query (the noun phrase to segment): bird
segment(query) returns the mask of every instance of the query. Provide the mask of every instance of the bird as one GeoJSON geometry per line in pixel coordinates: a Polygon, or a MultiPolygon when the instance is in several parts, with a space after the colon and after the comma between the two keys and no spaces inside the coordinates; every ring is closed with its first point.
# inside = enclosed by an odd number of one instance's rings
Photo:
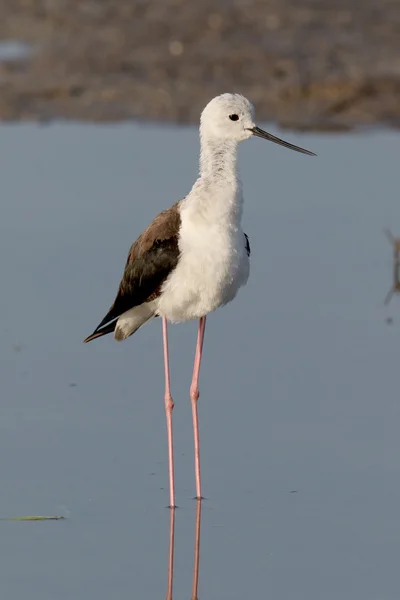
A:
{"type": "Polygon", "coordinates": [[[242,231],[243,193],[237,166],[237,152],[239,143],[253,137],[261,138],[306,155],[315,156],[312,152],[287,142],[263,130],[255,124],[255,111],[250,101],[239,93],[224,93],[210,100],[201,113],[200,122],[200,148],[199,175],[188,194],[158,215],[131,246],[117,294],[110,309],[91,335],[84,339],[85,343],[113,332],[116,341],[124,341],[154,317],[161,317],[163,342],[165,386],[164,399],[167,428],[169,475],[170,507],[175,508],[175,486],[172,417],[174,402],[171,394],[168,339],[168,324],[198,320],[197,340],[190,392],[193,425],[196,498],[202,499],[198,413],[199,379],[207,315],[233,300],[241,287],[247,283],[250,269],[250,238],[242,231]]]}

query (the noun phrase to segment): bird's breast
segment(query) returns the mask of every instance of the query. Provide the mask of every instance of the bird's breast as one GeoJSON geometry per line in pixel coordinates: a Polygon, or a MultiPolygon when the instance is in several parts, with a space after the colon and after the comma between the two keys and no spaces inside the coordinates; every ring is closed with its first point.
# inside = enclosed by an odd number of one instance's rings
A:
{"type": "Polygon", "coordinates": [[[182,223],[179,242],[180,254],[178,265],[165,283],[159,304],[159,312],[172,321],[183,321],[201,317],[232,300],[235,296],[240,286],[246,284],[249,268],[248,256],[245,250],[245,238],[241,229],[233,227],[222,227],[218,224],[201,227],[182,223]]]}

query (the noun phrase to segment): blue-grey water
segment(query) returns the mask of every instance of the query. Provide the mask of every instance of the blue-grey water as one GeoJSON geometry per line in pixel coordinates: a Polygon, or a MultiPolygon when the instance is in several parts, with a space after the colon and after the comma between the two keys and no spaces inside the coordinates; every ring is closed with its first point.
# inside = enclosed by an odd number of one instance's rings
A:
{"type": "MultiPolygon", "coordinates": [[[[383,132],[343,135],[299,135],[271,130],[319,154],[312,159],[256,139],[246,143],[239,153],[246,200],[243,224],[252,244],[252,277],[235,302],[209,317],[202,365],[200,411],[204,495],[198,596],[202,599],[397,600],[400,544],[400,414],[399,399],[400,303],[395,296],[387,308],[382,304],[392,282],[392,250],[382,231],[385,226],[400,236],[400,134],[383,132]]],[[[167,465],[160,322],[155,320],[122,345],[106,338],[85,346],[81,340],[93,330],[112,303],[130,244],[154,216],[188,191],[197,171],[197,130],[138,125],[100,126],[61,124],[49,126],[17,125],[0,126],[0,316],[0,517],[64,514],[66,521],[30,522],[0,521],[0,594],[6,600],[154,599],[166,597],[169,524],[167,465]]],[[[188,394],[197,324],[170,327],[178,510],[176,514],[174,598],[190,598],[193,567],[195,515],[191,414],[188,394]]]]}
{"type": "Polygon", "coordinates": [[[0,61],[16,61],[27,58],[31,54],[32,50],[29,44],[15,40],[0,40],[0,61]]]}

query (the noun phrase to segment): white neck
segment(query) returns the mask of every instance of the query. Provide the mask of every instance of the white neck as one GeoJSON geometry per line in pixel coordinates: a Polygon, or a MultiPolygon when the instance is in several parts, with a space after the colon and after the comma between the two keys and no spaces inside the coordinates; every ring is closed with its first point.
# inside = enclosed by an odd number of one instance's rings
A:
{"type": "Polygon", "coordinates": [[[243,196],[241,184],[237,170],[237,142],[211,139],[201,134],[200,169],[199,177],[187,198],[189,214],[200,214],[211,224],[218,222],[222,225],[239,229],[242,215],[243,196]]]}
{"type": "Polygon", "coordinates": [[[201,132],[200,137],[200,177],[219,181],[223,180],[225,184],[227,183],[232,184],[237,183],[239,179],[237,169],[237,142],[233,141],[220,140],[216,140],[206,137],[201,132]]]}

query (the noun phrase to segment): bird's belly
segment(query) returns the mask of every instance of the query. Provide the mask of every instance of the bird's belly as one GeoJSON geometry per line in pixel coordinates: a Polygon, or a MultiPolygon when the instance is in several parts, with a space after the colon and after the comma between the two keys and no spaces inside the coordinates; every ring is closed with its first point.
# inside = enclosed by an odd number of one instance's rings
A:
{"type": "Polygon", "coordinates": [[[249,261],[242,242],[243,247],[233,250],[227,245],[224,251],[215,252],[215,248],[208,245],[187,250],[183,252],[176,268],[164,284],[158,304],[158,313],[173,322],[185,321],[202,317],[231,301],[236,295],[239,288],[246,283],[249,273],[249,261]]]}

